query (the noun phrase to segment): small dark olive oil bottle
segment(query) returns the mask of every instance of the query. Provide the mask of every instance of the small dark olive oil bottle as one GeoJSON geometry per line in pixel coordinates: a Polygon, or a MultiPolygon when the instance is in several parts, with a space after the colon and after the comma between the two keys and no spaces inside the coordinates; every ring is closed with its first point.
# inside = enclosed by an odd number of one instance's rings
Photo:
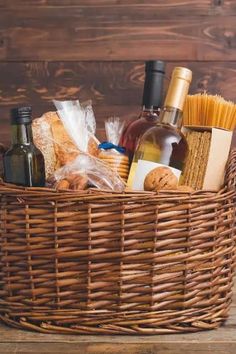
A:
{"type": "Polygon", "coordinates": [[[15,108],[11,110],[12,145],[10,149],[5,153],[3,158],[4,170],[4,181],[8,183],[13,183],[13,184],[31,187],[45,187],[45,166],[43,154],[41,152],[34,144],[32,130],[32,111],[31,107],[21,107],[19,108],[15,108]]]}

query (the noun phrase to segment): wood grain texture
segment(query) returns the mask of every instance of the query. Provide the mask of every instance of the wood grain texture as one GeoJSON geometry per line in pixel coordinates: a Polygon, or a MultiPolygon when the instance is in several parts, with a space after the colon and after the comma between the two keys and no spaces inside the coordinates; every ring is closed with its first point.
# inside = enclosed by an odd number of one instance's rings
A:
{"type": "Polygon", "coordinates": [[[235,354],[236,343],[220,343],[207,345],[204,343],[199,343],[196,349],[191,343],[185,344],[187,343],[165,344],[118,344],[114,345],[110,344],[104,344],[72,343],[65,343],[61,344],[53,343],[44,343],[37,344],[37,348],[35,343],[3,343],[0,347],[0,354],[11,354],[15,353],[20,354],[62,354],[66,353],[71,354],[144,354],[181,354],[185,352],[189,354],[225,354],[223,353],[231,354],[235,354]]]}
{"type": "Polygon", "coordinates": [[[81,8],[85,7],[92,8],[110,8],[114,9],[127,8],[142,10],[149,7],[158,12],[159,15],[171,16],[180,15],[185,15],[188,13],[193,11],[195,15],[205,16],[219,14],[232,14],[236,8],[235,0],[223,1],[225,0],[189,0],[185,1],[179,0],[168,0],[170,1],[162,0],[158,1],[154,0],[115,0],[69,0],[38,0],[36,3],[35,0],[21,0],[20,2],[17,0],[0,0],[0,7],[5,8],[15,8],[32,6],[32,5],[43,8],[54,7],[66,8],[67,7],[81,8]]]}
{"type": "Polygon", "coordinates": [[[222,9],[227,5],[219,6],[217,1],[201,1],[202,14],[198,14],[199,5],[197,1],[187,1],[177,5],[172,1],[155,4],[142,1],[141,5],[133,2],[127,4],[118,2],[112,5],[100,4],[95,1],[89,5],[75,5],[59,6],[57,2],[54,6],[47,2],[46,6],[35,6],[35,2],[25,2],[24,6],[5,5],[9,2],[3,3],[0,15],[0,60],[107,60],[139,60],[152,59],[157,57],[167,60],[225,60],[236,60],[236,39],[235,20],[236,6],[231,2],[224,2],[230,4],[230,10],[225,14],[222,9]]]}
{"type": "MultiPolygon", "coordinates": [[[[1,140],[5,142],[9,141],[9,109],[13,106],[28,104],[33,105],[34,117],[39,116],[45,112],[54,109],[52,102],[53,99],[63,100],[80,98],[82,100],[92,99],[98,126],[98,134],[101,139],[103,135],[104,119],[112,115],[117,115],[124,119],[135,119],[139,113],[142,97],[144,74],[144,64],[140,62],[29,62],[25,63],[11,62],[1,62],[0,67],[0,96],[1,140]]],[[[236,100],[236,62],[228,62],[226,66],[225,62],[168,62],[165,85],[168,86],[168,79],[174,66],[178,65],[190,67],[194,74],[191,89],[191,93],[206,91],[215,94],[220,94],[227,99],[236,100]]]]}
{"type": "MultiPolygon", "coordinates": [[[[37,104],[44,102],[50,102],[54,99],[62,100],[67,98],[74,99],[79,97],[82,100],[92,99],[94,105],[140,105],[142,100],[142,96],[144,76],[144,64],[141,62],[30,62],[24,63],[6,62],[0,64],[0,106],[6,106],[31,102],[37,104]]],[[[226,64],[223,62],[168,62],[166,69],[166,76],[165,87],[169,83],[168,79],[174,66],[188,66],[193,72],[193,80],[191,86],[191,93],[198,92],[205,90],[214,94],[220,94],[227,99],[236,100],[236,62],[230,62],[226,64]]]]}
{"type": "MultiPolygon", "coordinates": [[[[131,120],[136,119],[138,115],[140,110],[140,106],[125,106],[120,105],[106,106],[94,106],[94,110],[96,118],[97,124],[97,132],[96,134],[99,140],[105,140],[104,122],[106,118],[113,116],[118,116],[125,120],[131,120]]],[[[10,125],[9,112],[13,105],[8,106],[0,107],[0,142],[8,146],[10,142],[10,125]]],[[[54,106],[51,103],[45,102],[36,101],[32,108],[34,108],[33,113],[34,118],[41,116],[43,112],[48,112],[46,111],[54,110],[54,106]]],[[[30,104],[33,102],[27,102],[30,104]]]]}

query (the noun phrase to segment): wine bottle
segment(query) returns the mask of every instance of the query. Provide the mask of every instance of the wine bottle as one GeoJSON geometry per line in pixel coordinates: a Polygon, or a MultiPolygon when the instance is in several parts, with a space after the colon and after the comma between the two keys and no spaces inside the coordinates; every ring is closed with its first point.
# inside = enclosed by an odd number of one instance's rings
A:
{"type": "Polygon", "coordinates": [[[132,162],[134,152],[138,141],[140,137],[145,131],[151,127],[156,125],[162,104],[163,94],[163,84],[165,72],[165,62],[157,60],[155,61],[147,61],[145,65],[145,76],[143,96],[142,105],[142,110],[139,116],[139,118],[135,120],[128,124],[122,135],[119,145],[125,147],[130,163],[132,162]]]}
{"type": "Polygon", "coordinates": [[[43,187],[45,184],[45,167],[43,154],[41,152],[33,143],[32,126],[31,107],[19,107],[11,110],[12,145],[9,150],[5,153],[3,158],[4,172],[4,182],[25,186],[38,186],[43,187]]]}
{"type": "Polygon", "coordinates": [[[185,101],[188,92],[192,77],[192,73],[189,69],[181,67],[176,67],[173,71],[170,83],[164,104],[164,106],[160,114],[160,123],[146,131],[140,140],[135,152],[129,175],[128,185],[134,189],[143,191],[145,178],[150,171],[157,167],[168,166],[173,174],[176,176],[177,180],[180,178],[188,151],[188,147],[186,139],[180,130],[182,121],[182,114],[185,101]]]}

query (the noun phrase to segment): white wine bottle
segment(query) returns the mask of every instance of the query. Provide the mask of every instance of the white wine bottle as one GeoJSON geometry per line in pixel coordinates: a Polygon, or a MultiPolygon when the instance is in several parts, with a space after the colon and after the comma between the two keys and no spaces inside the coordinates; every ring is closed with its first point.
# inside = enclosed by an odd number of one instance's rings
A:
{"type": "MultiPolygon", "coordinates": [[[[184,136],[181,132],[182,114],[185,101],[188,92],[192,77],[192,73],[189,69],[181,67],[176,67],[173,71],[170,83],[163,108],[160,114],[160,123],[146,131],[140,140],[135,151],[128,179],[128,186],[136,190],[143,190],[147,174],[153,170],[159,168],[156,173],[161,173],[158,177],[160,181],[160,189],[171,189],[171,184],[168,183],[168,176],[161,175],[166,170],[162,167],[169,167],[169,177],[172,173],[176,178],[177,184],[183,170],[188,151],[188,147],[187,142],[184,136]]],[[[146,190],[151,189],[145,188],[146,190]]]]}

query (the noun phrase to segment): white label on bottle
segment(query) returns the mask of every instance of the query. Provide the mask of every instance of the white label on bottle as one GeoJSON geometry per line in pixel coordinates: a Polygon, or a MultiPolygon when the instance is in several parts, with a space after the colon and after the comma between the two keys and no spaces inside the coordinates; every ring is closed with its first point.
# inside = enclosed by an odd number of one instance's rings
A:
{"type": "Polygon", "coordinates": [[[133,182],[132,189],[137,190],[144,190],[144,182],[145,178],[150,171],[158,167],[168,167],[173,173],[177,178],[179,180],[181,173],[181,171],[172,167],[157,163],[149,161],[143,160],[138,160],[137,168],[134,177],[133,182]]]}

